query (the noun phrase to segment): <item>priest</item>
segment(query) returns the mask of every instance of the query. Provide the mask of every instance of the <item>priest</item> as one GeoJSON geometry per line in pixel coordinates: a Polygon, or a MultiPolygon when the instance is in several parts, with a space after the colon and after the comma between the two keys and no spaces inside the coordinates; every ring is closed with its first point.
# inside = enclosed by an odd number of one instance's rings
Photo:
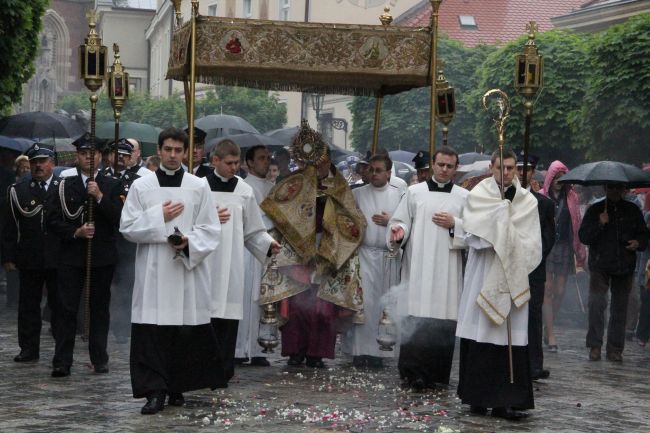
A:
{"type": "Polygon", "coordinates": [[[370,183],[352,191],[359,208],[365,217],[367,225],[363,240],[358,252],[363,286],[365,291],[364,300],[364,309],[365,321],[361,324],[352,325],[346,333],[343,341],[344,351],[353,356],[353,366],[379,368],[383,366],[383,359],[393,357],[393,352],[380,350],[376,341],[383,310],[387,309],[392,313],[393,309],[388,294],[390,288],[399,282],[399,249],[388,250],[386,243],[387,225],[403,195],[399,188],[390,184],[392,162],[386,154],[379,154],[370,158],[368,171],[370,183]]]}
{"type": "Polygon", "coordinates": [[[448,385],[449,381],[455,343],[455,331],[458,314],[458,304],[462,287],[462,249],[465,245],[462,241],[462,222],[460,215],[469,191],[452,184],[458,165],[458,153],[446,145],[433,154],[433,174],[424,181],[410,187],[390,222],[390,243],[406,242],[408,265],[402,267],[402,280],[405,284],[405,317],[402,323],[400,353],[398,367],[405,386],[418,390],[433,388],[438,384],[448,385]]]}
{"type": "MultiPolygon", "coordinates": [[[[263,270],[263,264],[254,257],[247,249],[244,253],[244,294],[243,317],[239,323],[235,356],[235,362],[246,363],[250,358],[250,365],[266,367],[270,365],[258,343],[259,329],[259,323],[261,312],[259,304],[259,292],[263,270]]],[[[265,145],[256,145],[246,151],[245,160],[249,174],[244,180],[252,189],[257,206],[265,199],[273,186],[266,178],[271,161],[269,152],[265,145]]],[[[273,226],[271,220],[260,210],[265,227],[268,232],[273,226]]]]}
{"type": "Polygon", "coordinates": [[[532,409],[534,405],[528,350],[528,302],[531,298],[528,275],[540,264],[542,256],[541,231],[536,199],[530,192],[522,188],[515,175],[516,157],[512,151],[503,152],[503,162],[498,152],[492,154],[490,168],[493,176],[483,180],[469,193],[462,215],[466,242],[470,248],[460,304],[456,335],[461,338],[458,394],[463,404],[469,404],[471,413],[486,414],[488,408],[492,408],[491,415],[513,420],[528,416],[521,410],[532,409]],[[509,315],[511,324],[512,362],[513,382],[510,375],[507,319],[509,315]],[[501,183],[505,194],[501,196],[501,183]]]}
{"type": "Polygon", "coordinates": [[[183,392],[205,388],[214,389],[224,383],[218,344],[210,323],[211,285],[209,263],[206,259],[219,245],[220,226],[207,182],[183,171],[181,164],[188,147],[188,138],[185,132],[176,128],[168,128],[161,132],[158,139],[158,152],[161,158],[160,168],[153,174],[138,179],[132,184],[121,215],[120,230],[127,240],[137,243],[135,284],[133,290],[130,368],[134,398],[147,398],[141,414],[154,414],[163,410],[167,394],[171,406],[182,406],[184,402],[183,392]]]}
{"type": "Polygon", "coordinates": [[[234,361],[239,321],[243,318],[244,306],[246,302],[244,295],[244,247],[262,264],[273,250],[279,253],[280,245],[267,232],[252,188],[236,174],[240,167],[240,149],[232,140],[224,139],[217,144],[213,152],[212,163],[215,168],[206,178],[209,184],[219,217],[222,225],[221,242],[220,248],[208,258],[212,279],[212,296],[210,314],[215,333],[221,346],[226,381],[230,380],[234,374],[234,361]]]}

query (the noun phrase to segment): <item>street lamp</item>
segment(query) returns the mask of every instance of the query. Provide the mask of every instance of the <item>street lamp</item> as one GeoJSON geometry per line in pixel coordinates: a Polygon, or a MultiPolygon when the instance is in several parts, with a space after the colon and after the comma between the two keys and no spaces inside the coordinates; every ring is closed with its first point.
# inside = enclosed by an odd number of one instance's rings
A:
{"type": "Polygon", "coordinates": [[[524,46],[523,53],[515,56],[515,89],[517,93],[525,99],[524,104],[525,125],[524,140],[524,163],[523,170],[524,174],[521,182],[523,187],[527,186],[528,153],[530,138],[530,127],[533,110],[533,99],[543,85],[543,57],[539,54],[535,41],[535,34],[538,30],[537,24],[532,20],[526,27],[528,34],[528,39],[524,46]]]}
{"type": "MultiPolygon", "coordinates": [[[[107,78],[107,48],[103,46],[101,38],[96,31],[96,15],[94,10],[90,10],[87,14],[89,26],[89,32],[83,43],[79,48],[80,76],[86,86],[92,93],[90,97],[91,107],[91,122],[90,139],[91,149],[89,173],[89,180],[93,182],[95,171],[94,163],[96,132],[96,108],[98,97],[95,92],[101,88],[107,78]]],[[[92,238],[87,238],[86,269],[84,289],[84,340],[87,341],[89,336],[90,316],[90,297],[92,253],[92,238]]],[[[93,195],[88,195],[87,200],[86,222],[94,225],[94,213],[95,201],[93,195]]]]}
{"type": "Polygon", "coordinates": [[[311,103],[312,107],[316,115],[317,129],[320,130],[320,113],[323,107],[325,95],[318,93],[313,93],[310,95],[311,103]]]}
{"type": "Polygon", "coordinates": [[[117,142],[119,139],[119,124],[121,116],[121,111],[128,99],[129,95],[129,75],[125,70],[121,63],[119,50],[119,46],[113,43],[114,61],[109,73],[108,84],[108,94],[114,111],[115,127],[115,138],[114,161],[114,174],[117,175],[118,167],[118,149],[117,142]]]}
{"type": "Polygon", "coordinates": [[[444,74],[441,66],[438,72],[438,76],[436,82],[436,91],[437,95],[436,106],[436,113],[438,118],[444,126],[442,130],[443,142],[443,146],[448,146],[448,125],[453,119],[455,112],[455,93],[454,88],[450,86],[444,74]]]}

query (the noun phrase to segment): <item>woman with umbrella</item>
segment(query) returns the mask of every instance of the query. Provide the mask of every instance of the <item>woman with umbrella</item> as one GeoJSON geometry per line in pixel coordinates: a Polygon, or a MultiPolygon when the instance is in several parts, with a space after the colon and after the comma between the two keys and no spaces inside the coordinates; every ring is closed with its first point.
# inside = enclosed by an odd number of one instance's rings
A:
{"type": "Polygon", "coordinates": [[[579,198],[572,185],[558,183],[560,179],[569,169],[561,162],[557,160],[550,165],[545,178],[543,187],[539,192],[551,199],[555,205],[555,226],[556,232],[554,245],[547,259],[546,268],[546,283],[543,308],[543,315],[549,352],[557,352],[558,348],[553,325],[555,316],[560,308],[568,275],[577,272],[582,272],[586,258],[586,249],[579,239],[578,232],[582,220],[579,205],[579,198]]]}

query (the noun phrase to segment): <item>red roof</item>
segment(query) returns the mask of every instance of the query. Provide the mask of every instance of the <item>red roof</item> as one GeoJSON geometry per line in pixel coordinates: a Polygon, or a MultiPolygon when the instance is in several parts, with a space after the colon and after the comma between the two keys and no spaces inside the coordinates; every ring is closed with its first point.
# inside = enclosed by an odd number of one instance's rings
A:
{"type": "MultiPolygon", "coordinates": [[[[439,13],[439,29],[453,39],[459,40],[469,47],[483,43],[490,44],[499,44],[516,38],[524,34],[526,25],[531,20],[536,21],[540,31],[545,31],[553,28],[550,18],[563,15],[578,9],[585,4],[587,0],[444,0],[441,5],[439,13]],[[461,26],[459,16],[470,16],[474,18],[477,27],[461,26]]],[[[429,26],[431,19],[431,6],[429,0],[424,0],[396,19],[395,23],[399,25],[418,27],[429,26]]]]}

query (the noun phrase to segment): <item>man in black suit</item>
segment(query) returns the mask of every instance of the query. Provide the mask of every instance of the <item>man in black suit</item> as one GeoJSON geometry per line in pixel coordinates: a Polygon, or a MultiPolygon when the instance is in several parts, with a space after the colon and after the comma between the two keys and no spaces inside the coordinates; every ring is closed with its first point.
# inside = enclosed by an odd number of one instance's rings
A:
{"type": "Polygon", "coordinates": [[[77,174],[61,181],[48,222],[48,227],[60,237],[61,251],[59,255],[58,290],[59,298],[55,354],[53,360],[52,377],[61,377],[69,375],[73,359],[77,314],[85,280],[88,239],[92,239],[92,257],[91,264],[89,352],[96,373],[108,373],[107,338],[109,327],[110,286],[117,260],[116,237],[125,194],[121,181],[102,175],[97,169],[102,153],[91,151],[90,138],[87,134],[73,143],[77,148],[77,174]],[[91,195],[96,203],[94,209],[94,223],[88,223],[88,205],[91,195]],[[93,153],[94,161],[93,180],[89,177],[93,153]]]}
{"type": "Polygon", "coordinates": [[[13,358],[15,362],[31,362],[39,360],[40,335],[42,323],[40,306],[44,284],[47,289],[47,300],[51,313],[52,329],[56,326],[57,312],[55,303],[57,287],[57,272],[56,259],[59,253],[59,240],[45,225],[60,179],[53,175],[54,161],[54,150],[35,142],[25,153],[29,160],[32,179],[25,179],[9,187],[5,219],[7,223],[3,231],[2,242],[2,264],[6,270],[11,271],[18,269],[20,283],[18,313],[18,340],[21,352],[13,358]]]}
{"type": "MultiPolygon", "coordinates": [[[[542,306],[544,298],[544,289],[546,277],[545,265],[547,256],[552,248],[555,238],[554,204],[550,199],[536,192],[529,187],[538,161],[538,157],[528,154],[527,187],[538,201],[538,208],[542,238],[542,261],[536,269],[529,274],[529,280],[531,296],[529,303],[528,336],[528,342],[531,376],[532,380],[545,379],[550,376],[549,370],[543,368],[543,350],[542,341],[543,329],[542,306]]],[[[519,152],[517,156],[517,170],[519,178],[523,180],[523,152],[519,152]]]]}

